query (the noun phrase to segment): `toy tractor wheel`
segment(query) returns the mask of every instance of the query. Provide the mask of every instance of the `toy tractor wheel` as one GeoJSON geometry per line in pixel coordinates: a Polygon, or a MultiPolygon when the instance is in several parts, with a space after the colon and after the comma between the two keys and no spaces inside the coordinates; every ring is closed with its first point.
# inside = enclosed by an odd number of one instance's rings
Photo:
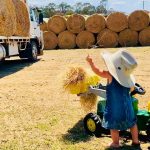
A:
{"type": "Polygon", "coordinates": [[[149,119],[146,125],[146,133],[149,139],[150,137],[150,119],[149,119]]]}
{"type": "Polygon", "coordinates": [[[100,137],[101,135],[101,129],[102,129],[101,125],[101,121],[100,117],[96,114],[93,113],[89,113],[89,115],[88,113],[84,119],[84,127],[86,132],[90,135],[95,135],[96,137],[100,137]]]}

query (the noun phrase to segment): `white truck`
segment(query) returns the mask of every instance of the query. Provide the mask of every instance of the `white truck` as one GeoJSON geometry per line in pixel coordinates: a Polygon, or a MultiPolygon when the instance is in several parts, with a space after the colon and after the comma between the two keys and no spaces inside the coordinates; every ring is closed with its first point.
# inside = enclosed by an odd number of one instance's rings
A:
{"type": "MultiPolygon", "coordinates": [[[[31,61],[36,61],[38,56],[41,55],[43,55],[43,50],[44,44],[43,37],[43,33],[44,32],[40,31],[40,25],[39,27],[40,22],[39,21],[39,16],[37,16],[37,9],[29,8],[29,6],[26,0],[25,1],[25,2],[28,8],[30,19],[30,30],[29,37],[24,37],[14,36],[8,37],[4,36],[0,36],[0,61],[4,61],[6,59],[4,58],[9,58],[14,56],[18,56],[21,58],[26,58],[30,60],[31,61]]],[[[40,19],[41,21],[42,19],[42,18],[40,19]]]]}

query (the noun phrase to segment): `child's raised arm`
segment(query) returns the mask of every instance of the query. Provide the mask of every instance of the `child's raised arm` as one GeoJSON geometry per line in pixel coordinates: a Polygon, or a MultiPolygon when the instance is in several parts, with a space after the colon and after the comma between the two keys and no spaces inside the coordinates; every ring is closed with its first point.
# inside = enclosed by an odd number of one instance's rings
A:
{"type": "Polygon", "coordinates": [[[88,55],[86,58],[87,63],[88,62],[91,67],[93,71],[93,72],[102,77],[105,78],[109,79],[111,82],[112,78],[112,77],[108,71],[101,71],[93,62],[92,58],[88,55]]]}

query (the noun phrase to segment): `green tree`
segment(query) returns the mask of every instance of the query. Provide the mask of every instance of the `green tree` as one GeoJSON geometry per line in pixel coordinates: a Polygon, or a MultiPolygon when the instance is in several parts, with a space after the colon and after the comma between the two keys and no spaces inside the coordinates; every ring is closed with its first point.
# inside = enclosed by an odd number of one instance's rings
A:
{"type": "Polygon", "coordinates": [[[105,9],[107,9],[107,6],[108,0],[100,0],[100,5],[104,6],[105,9]]]}
{"type": "Polygon", "coordinates": [[[96,12],[95,6],[94,6],[89,3],[83,3],[83,5],[82,14],[89,15],[90,15],[96,12]]]}
{"type": "Polygon", "coordinates": [[[55,3],[50,3],[42,9],[44,17],[44,18],[48,18],[52,16],[56,13],[56,7],[57,7],[55,3]]]}
{"type": "Polygon", "coordinates": [[[96,10],[99,14],[100,13],[106,14],[107,12],[107,6],[108,0],[100,0],[100,4],[97,6],[96,10]]]}
{"type": "Polygon", "coordinates": [[[60,12],[65,14],[66,12],[72,10],[72,7],[66,3],[64,2],[63,2],[59,4],[58,7],[58,8],[60,12]]]}
{"type": "Polygon", "coordinates": [[[83,6],[82,2],[77,2],[74,6],[75,13],[79,13],[80,14],[82,12],[83,6]]]}
{"type": "Polygon", "coordinates": [[[96,11],[98,13],[106,14],[107,12],[106,8],[102,5],[98,5],[100,6],[97,6],[96,11]]]}

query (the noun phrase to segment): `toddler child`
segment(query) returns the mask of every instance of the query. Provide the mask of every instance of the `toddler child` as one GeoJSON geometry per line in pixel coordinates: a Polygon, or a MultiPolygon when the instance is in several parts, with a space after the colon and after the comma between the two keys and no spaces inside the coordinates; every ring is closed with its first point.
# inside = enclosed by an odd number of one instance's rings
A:
{"type": "Polygon", "coordinates": [[[135,82],[135,80],[132,74],[132,73],[137,66],[137,62],[135,58],[128,52],[125,50],[120,50],[112,54],[107,52],[102,52],[102,56],[108,69],[108,71],[103,71],[98,68],[94,63],[91,57],[88,55],[86,59],[89,64],[94,72],[98,75],[102,77],[107,79],[106,94],[107,99],[106,101],[106,105],[103,118],[102,125],[104,128],[109,129],[111,134],[112,142],[109,146],[112,148],[116,148],[120,147],[119,140],[119,131],[124,130],[130,129],[132,137],[132,145],[136,147],[140,147],[140,144],[138,138],[138,129],[136,123],[137,120],[134,111],[130,94],[130,90],[134,88],[135,82]]]}

